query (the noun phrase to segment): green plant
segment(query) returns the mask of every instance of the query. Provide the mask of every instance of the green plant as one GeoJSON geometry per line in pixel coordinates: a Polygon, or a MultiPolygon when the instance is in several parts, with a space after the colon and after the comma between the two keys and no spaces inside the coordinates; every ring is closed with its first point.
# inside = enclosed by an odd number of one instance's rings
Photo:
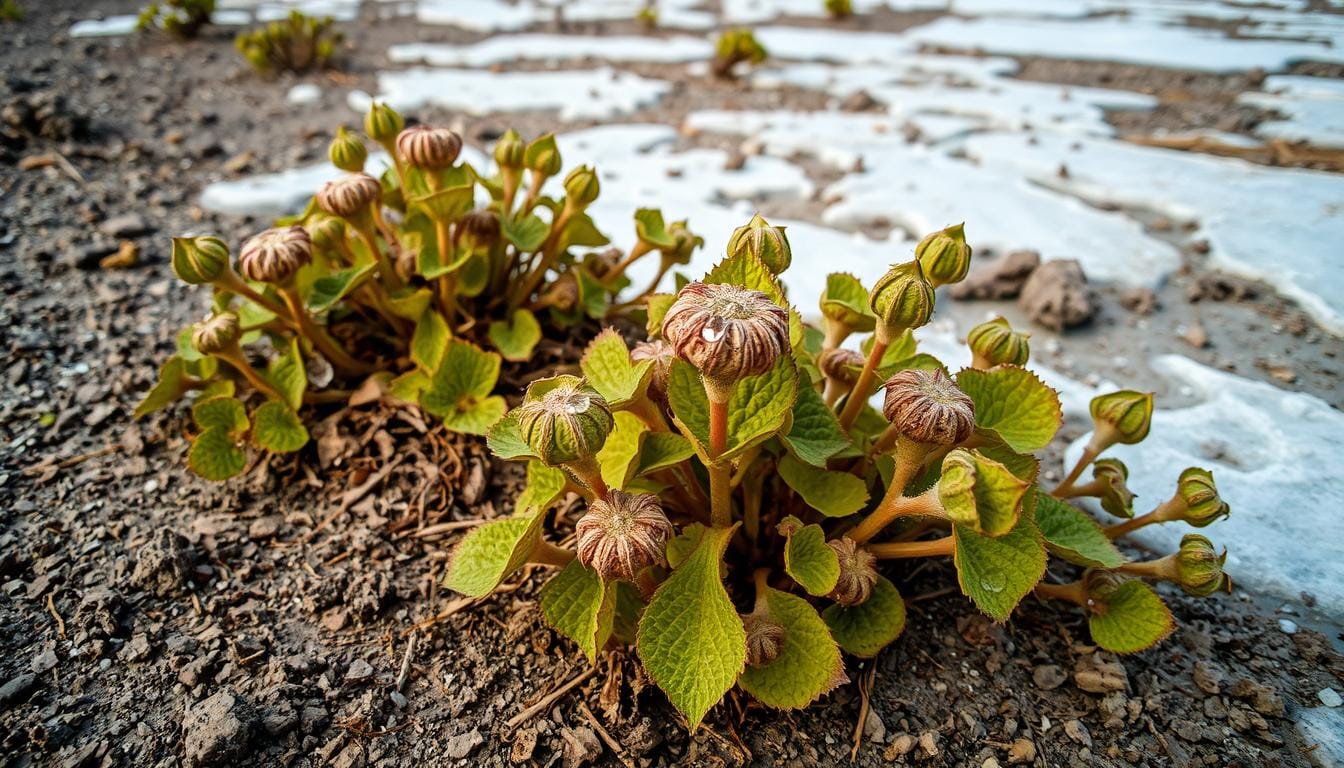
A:
{"type": "Polygon", "coordinates": [[[711,72],[717,78],[730,80],[735,78],[734,68],[740,63],[760,64],[768,58],[768,51],[755,37],[753,30],[746,28],[739,28],[724,31],[716,42],[715,55],[711,62],[711,72]]]}
{"type": "Polygon", "coordinates": [[[325,68],[332,59],[343,38],[341,33],[333,29],[334,21],[331,17],[313,17],[293,9],[287,18],[269,23],[254,30],[241,32],[235,37],[235,47],[254,69],[268,75],[283,72],[301,72],[325,68]]]}
{"type": "Polygon", "coordinates": [[[658,12],[656,3],[651,0],[640,7],[636,14],[636,21],[646,30],[652,30],[657,28],[658,24],[658,12]]]}
{"type": "Polygon", "coordinates": [[[174,37],[181,39],[192,39],[197,35],[202,27],[210,22],[216,4],[215,0],[162,0],[162,2],[154,2],[145,7],[138,16],[137,30],[161,30],[174,37]]]}
{"type": "Polygon", "coordinates": [[[226,241],[212,236],[174,238],[171,265],[181,280],[213,287],[212,316],[178,333],[175,353],[163,364],[159,380],[135,410],[138,418],[195,393],[189,467],[207,479],[226,479],[246,469],[248,444],[266,454],[292,453],[310,442],[305,419],[332,405],[383,398],[416,404],[457,433],[482,434],[506,412],[506,401],[494,391],[503,361],[527,362],[543,337],[563,338],[576,326],[642,313],[647,288],[618,303],[617,296],[631,285],[625,269],[648,254],[659,254],[660,274],[687,261],[702,242],[681,220],[666,226],[661,211],[643,208],[634,214],[637,245],[626,255],[599,250],[610,243],[585,211],[597,199],[601,185],[595,169],[579,166],[563,178],[562,194],[552,198],[545,185],[562,170],[561,155],[552,134],[527,142],[511,130],[495,146],[496,173],[488,177],[458,160],[462,139],[450,130],[425,126],[406,128],[400,114],[376,103],[365,118],[365,131],[393,160],[380,179],[363,172],[369,155],[363,139],[341,128],[330,145],[329,158],[346,174],[322,186],[303,213],[244,241],[235,267],[226,241]]]}
{"type": "Polygon", "coordinates": [[[894,266],[867,291],[851,274],[830,274],[820,304],[821,328],[802,322],[778,278],[794,258],[784,230],[756,217],[731,237],[726,257],[701,280],[647,299],[649,340],[631,346],[611,328],[592,339],[575,374],[542,379],[488,433],[489,448],[500,458],[527,461],[527,482],[511,516],[476,527],[456,548],[443,584],[470,597],[486,596],[528,561],[556,568],[540,592],[540,608],[552,628],[574,641],[591,662],[608,645],[633,644],[644,669],[694,727],[734,685],[772,708],[803,708],[845,679],[843,653],[869,659],[902,634],[906,603],[879,564],[899,559],[952,558],[962,592],[994,621],[1005,621],[1028,594],[1071,601],[1084,609],[1095,644],[1125,654],[1153,646],[1172,630],[1172,615],[1147,580],[1172,580],[1194,596],[1229,588],[1221,557],[1204,537],[1188,537],[1177,554],[1156,561],[1129,562],[1112,540],[1142,525],[1179,520],[1202,526],[1228,513],[1207,471],[1183,472],[1175,495],[1148,514],[1105,529],[1066,499],[1097,496],[1111,513],[1133,516],[1123,464],[1097,462],[1092,482],[1077,484],[1082,473],[1109,445],[1138,442],[1147,434],[1153,397],[1128,390],[1099,397],[1093,402],[1094,436],[1070,478],[1051,492],[1039,485],[1039,452],[1052,442],[1063,420],[1058,395],[1026,368],[1027,340],[999,319],[970,332],[976,365],[951,375],[934,357],[919,352],[911,331],[930,321],[936,286],[964,278],[971,254],[960,225],[935,233],[920,243],[915,260],[894,266]],[[1082,574],[1066,584],[1045,578],[1050,557],[1082,574]],[[586,500],[586,510],[559,502],[571,492],[586,500]],[[869,403],[880,381],[885,391],[880,410],[869,403]],[[858,350],[841,346],[859,333],[858,350]]]}
{"type": "Polygon", "coordinates": [[[25,15],[22,6],[15,0],[0,0],[0,22],[19,22],[23,20],[25,15]]]}
{"type": "Polygon", "coordinates": [[[825,10],[830,17],[834,19],[842,19],[850,17],[853,13],[853,9],[851,0],[824,0],[824,4],[825,10]]]}

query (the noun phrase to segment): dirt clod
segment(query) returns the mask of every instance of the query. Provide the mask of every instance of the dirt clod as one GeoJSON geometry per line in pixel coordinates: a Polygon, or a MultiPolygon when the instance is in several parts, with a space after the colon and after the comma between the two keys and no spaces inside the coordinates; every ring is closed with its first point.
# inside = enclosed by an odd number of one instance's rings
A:
{"type": "Polygon", "coordinates": [[[1022,288],[1019,304],[1033,321],[1058,332],[1087,322],[1096,311],[1081,265],[1075,259],[1060,259],[1046,262],[1033,271],[1022,288]]]}
{"type": "Polygon", "coordinates": [[[1031,274],[1041,265],[1040,253],[1026,249],[1012,252],[985,267],[972,270],[966,280],[953,286],[951,290],[953,298],[960,300],[996,300],[1017,298],[1031,274]]]}
{"type": "Polygon", "coordinates": [[[227,764],[245,755],[258,723],[257,715],[252,705],[229,688],[223,688],[212,696],[189,708],[183,723],[184,755],[187,765],[203,767],[227,764]]]}

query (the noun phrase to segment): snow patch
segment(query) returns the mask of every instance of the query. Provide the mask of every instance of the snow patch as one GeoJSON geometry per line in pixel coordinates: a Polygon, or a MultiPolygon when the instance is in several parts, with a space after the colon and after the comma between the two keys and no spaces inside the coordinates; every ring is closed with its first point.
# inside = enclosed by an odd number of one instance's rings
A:
{"type": "MultiPolygon", "coordinates": [[[[512,3],[501,0],[420,0],[415,16],[421,23],[447,25],[478,32],[506,32],[523,30],[532,25],[553,22],[558,18],[572,22],[617,21],[634,19],[644,4],[643,0],[572,0],[545,3],[528,0],[512,3]]],[[[700,0],[661,0],[657,5],[659,28],[708,29],[716,24],[713,14],[695,9],[700,0]]]]}
{"type": "Polygon", "coordinates": [[[302,105],[315,103],[320,100],[322,93],[322,88],[316,84],[306,83],[293,85],[287,92],[286,99],[289,103],[302,105]]]}
{"type": "Polygon", "coordinates": [[[549,35],[536,34],[494,37],[471,45],[413,43],[391,46],[387,54],[389,61],[396,63],[447,66],[487,67],[497,64],[525,60],[564,61],[591,58],[611,61],[673,63],[707,59],[713,55],[713,45],[706,40],[683,36],[676,37],[549,35]]]}
{"type": "Polygon", "coordinates": [[[1344,148],[1344,80],[1340,80],[1303,76],[1271,76],[1264,81],[1265,93],[1251,92],[1240,94],[1239,102],[1281,113],[1286,119],[1265,121],[1254,128],[1255,135],[1267,139],[1304,140],[1313,145],[1330,148],[1344,148]]]}

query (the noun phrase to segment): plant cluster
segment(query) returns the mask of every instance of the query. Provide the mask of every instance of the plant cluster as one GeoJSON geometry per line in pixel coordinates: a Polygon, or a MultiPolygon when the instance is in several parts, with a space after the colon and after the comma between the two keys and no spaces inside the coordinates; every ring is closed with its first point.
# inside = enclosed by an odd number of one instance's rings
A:
{"type": "Polygon", "coordinates": [[[0,0],[0,22],[20,22],[25,18],[25,14],[21,5],[15,0],[0,0]]]}
{"type": "Polygon", "coordinates": [[[160,30],[176,38],[183,39],[191,39],[196,37],[203,26],[209,24],[216,5],[215,0],[163,0],[149,4],[138,14],[137,29],[141,31],[160,30]]]}
{"type": "Polygon", "coordinates": [[[235,39],[235,47],[252,67],[262,74],[273,75],[282,72],[302,73],[314,69],[323,69],[330,63],[343,39],[343,35],[333,28],[333,17],[313,17],[293,9],[286,19],[271,22],[254,30],[239,33],[235,39]]]}
{"type": "Polygon", "coordinates": [[[710,64],[711,73],[718,79],[732,80],[736,77],[734,71],[738,64],[745,63],[755,65],[764,62],[768,57],[768,51],[755,37],[753,30],[746,28],[737,28],[722,32],[715,45],[715,55],[710,64]]]}
{"type": "Polygon", "coordinates": [[[1149,431],[1153,396],[1125,390],[1097,397],[1090,408],[1096,428],[1076,468],[1053,490],[1041,486],[1039,453],[1063,423],[1059,397],[1027,368],[1029,339],[998,318],[969,332],[975,364],[954,374],[918,348],[911,331],[931,320],[937,287],[964,279],[972,256],[961,225],[933,233],[918,243],[913,261],[895,265],[867,289],[851,274],[830,274],[820,304],[820,326],[805,323],[778,280],[793,258],[785,231],[757,217],[733,233],[724,259],[701,280],[647,299],[647,339],[632,346],[610,328],[592,340],[580,362],[581,375],[561,375],[532,382],[523,401],[489,430],[487,443],[497,456],[527,462],[527,484],[512,516],[477,527],[458,545],[443,583],[467,596],[485,596],[527,562],[555,567],[540,592],[540,609],[552,628],[572,640],[591,662],[608,646],[634,645],[643,668],[694,728],[734,685],[771,708],[802,708],[846,680],[844,655],[871,658],[901,635],[907,608],[883,561],[950,558],[962,592],[987,616],[1002,623],[1028,594],[1074,602],[1084,611],[1094,643],[1117,653],[1134,653],[1161,641],[1174,628],[1171,613],[1149,582],[1164,579],[1199,597],[1230,588],[1221,555],[1204,536],[1188,535],[1170,557],[1133,563],[1112,540],[1147,524],[1181,522],[1203,527],[1229,513],[1207,470],[1184,470],[1172,497],[1137,518],[1123,463],[1098,457],[1112,445],[1140,443],[1149,431]],[[1066,500],[1090,496],[1123,522],[1105,528],[1066,500]],[[1046,576],[1052,557],[1061,570],[1082,569],[1073,582],[1046,576]],[[583,508],[559,504],[571,492],[583,498],[583,508]]]}
{"type": "Polygon", "coordinates": [[[824,8],[829,17],[833,19],[842,19],[847,18],[853,15],[853,9],[851,0],[824,0],[824,8]]]}
{"type": "Polygon", "coordinates": [[[666,224],[659,209],[641,209],[634,214],[637,243],[628,254],[598,250],[610,242],[585,211],[600,195],[599,174],[591,167],[572,168],[559,191],[546,185],[562,171],[562,159],[553,134],[527,141],[511,130],[494,146],[495,173],[488,177],[459,159],[463,140],[452,130],[427,126],[405,127],[402,117],[385,105],[375,104],[364,119],[365,134],[385,151],[391,165],[377,177],[364,171],[370,157],[364,140],[341,127],[329,148],[330,159],[345,174],[323,185],[302,213],[243,241],[235,263],[227,242],[216,236],[179,237],[173,240],[172,267],[180,280],[213,288],[211,316],[177,334],[177,350],[162,366],[158,382],[135,410],[141,417],[195,392],[189,466],[204,478],[220,480],[242,473],[248,463],[248,444],[266,454],[296,452],[310,441],[302,414],[326,403],[364,403],[384,397],[418,405],[454,432],[482,435],[508,408],[495,389],[502,361],[527,361],[546,333],[559,338],[581,323],[595,323],[639,310],[652,285],[620,304],[615,298],[632,283],[624,272],[639,259],[655,254],[660,261],[659,278],[675,265],[687,263],[702,241],[681,221],[666,224]]]}

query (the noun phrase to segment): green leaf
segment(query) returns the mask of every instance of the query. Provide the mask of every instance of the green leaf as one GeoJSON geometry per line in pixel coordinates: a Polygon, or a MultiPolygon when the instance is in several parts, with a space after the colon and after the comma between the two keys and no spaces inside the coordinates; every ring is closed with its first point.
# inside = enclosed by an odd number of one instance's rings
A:
{"type": "Polygon", "coordinates": [[[976,449],[982,455],[1005,466],[1015,475],[1029,484],[1035,484],[1039,474],[1040,462],[1035,456],[1016,452],[1009,448],[997,434],[992,431],[977,429],[976,438],[979,444],[976,449]]]}
{"type": "Polygon", "coordinates": [[[826,544],[825,532],[819,525],[811,524],[798,529],[788,536],[785,551],[785,572],[812,596],[825,596],[834,589],[840,574],[839,562],[835,551],[826,544]]]}
{"type": "Polygon", "coordinates": [[[675,247],[676,243],[674,238],[667,233],[664,218],[661,210],[652,208],[640,208],[635,211],[634,216],[636,232],[639,239],[659,249],[669,249],[675,247]]]}
{"type": "Polygon", "coordinates": [[[481,597],[490,593],[505,579],[525,563],[539,537],[545,513],[541,511],[530,515],[516,516],[487,523],[474,529],[461,541],[453,552],[443,583],[444,587],[471,597],[481,597]]]}
{"type": "Polygon", "coordinates": [[[1169,635],[1174,630],[1174,621],[1169,609],[1150,585],[1138,580],[1131,580],[1122,584],[1107,595],[1104,606],[1094,606],[1094,612],[1089,617],[1089,627],[1093,641],[1099,646],[1109,651],[1124,654],[1134,653],[1152,647],[1169,635]]]}
{"type": "Polygon", "coordinates": [[[1117,568],[1127,560],[1091,517],[1064,501],[1036,489],[1036,520],[1049,550],[1061,558],[1080,566],[1102,568],[1117,568]]]}
{"type": "Polygon", "coordinates": [[[299,450],[309,441],[309,434],[299,417],[287,404],[270,399],[252,412],[252,440],[259,447],[276,453],[287,453],[299,450]]]}
{"type": "Polygon", "coordinates": [[[980,534],[993,537],[1004,535],[1013,528],[1022,512],[1025,498],[1031,486],[1004,466],[981,455],[976,451],[957,449],[948,454],[942,462],[942,474],[937,483],[937,491],[940,502],[953,522],[970,527],[980,534]]]}
{"type": "Polygon", "coordinates": [[[616,593],[613,585],[605,584],[596,572],[586,567],[576,558],[545,584],[540,591],[540,606],[547,623],[558,632],[574,641],[591,663],[595,663],[597,654],[605,644],[612,631],[616,593]]]}
{"type": "Polygon", "coordinates": [[[499,458],[509,460],[527,458],[534,458],[530,448],[521,436],[518,419],[518,412],[516,409],[509,412],[487,430],[487,446],[491,452],[499,458]]]}
{"type": "Polygon", "coordinates": [[[600,231],[588,214],[580,212],[572,215],[566,224],[561,240],[561,250],[571,247],[600,247],[610,244],[609,238],[600,231]]]}
{"type": "Polygon", "coordinates": [[[326,275],[315,280],[306,303],[311,312],[320,313],[330,309],[361,284],[364,278],[375,269],[376,263],[372,262],[351,267],[326,275]]]}
{"type": "MultiPolygon", "coordinates": [[[[728,430],[727,449],[722,458],[729,460],[780,431],[791,412],[797,395],[797,375],[791,356],[782,354],[772,371],[745,379],[739,383],[728,404],[728,430]]],[[[709,405],[699,374],[691,365],[677,359],[671,368],[668,384],[668,395],[674,417],[684,435],[690,438],[703,458],[708,456],[709,428],[709,405]]]]}
{"type": "Polygon", "coordinates": [[[661,329],[663,320],[667,312],[675,301],[676,297],[674,294],[656,293],[648,295],[646,306],[648,315],[646,325],[646,330],[649,340],[655,340],[661,337],[661,329]]]}
{"type": "Polygon", "coordinates": [[[435,192],[413,198],[412,202],[429,218],[450,222],[460,217],[474,206],[474,183],[469,184],[448,187],[435,192]]]}
{"type": "Polygon", "coordinates": [[[780,306],[788,309],[788,304],[781,286],[773,272],[755,255],[745,251],[740,252],[725,259],[715,266],[702,281],[709,284],[730,284],[759,291],[766,294],[771,300],[780,306]]]}
{"type": "Polygon", "coordinates": [[[442,315],[433,309],[426,309],[417,321],[410,344],[410,357],[424,371],[431,374],[437,371],[446,351],[449,342],[452,337],[452,333],[442,315]]]}
{"type": "Polygon", "coordinates": [[[616,595],[612,631],[612,635],[618,642],[628,645],[634,645],[636,641],[639,621],[644,609],[644,601],[637,587],[627,581],[619,581],[610,586],[616,595]]]}
{"type": "Polygon", "coordinates": [[[208,480],[217,481],[225,480],[242,472],[246,464],[246,453],[236,444],[236,439],[228,427],[218,425],[205,428],[195,439],[188,454],[188,466],[196,474],[208,480]]]}
{"type": "Polygon", "coordinates": [[[820,299],[820,307],[824,316],[837,318],[856,333],[867,333],[874,330],[876,318],[869,306],[869,291],[863,287],[858,278],[846,273],[832,273],[827,276],[826,287],[820,299]]]}
{"type": "Polygon", "coordinates": [[[823,613],[823,617],[837,643],[847,652],[862,658],[872,658],[899,636],[905,627],[906,613],[904,601],[894,585],[886,578],[879,575],[871,595],[867,601],[855,606],[831,605],[823,613]]]}
{"type": "Polygon", "coordinates": [[[244,434],[250,426],[244,405],[240,400],[230,397],[217,397],[198,401],[192,408],[193,419],[200,429],[220,428],[229,433],[244,434]]]}
{"type": "Polygon", "coordinates": [[[585,351],[580,363],[584,375],[592,386],[605,398],[613,409],[625,408],[644,395],[651,376],[653,361],[647,360],[636,363],[631,361],[628,347],[620,335],[613,328],[606,328],[594,338],[585,351]]]}
{"type": "Polygon", "coordinates": [[[267,378],[283,396],[290,408],[297,411],[302,406],[304,393],[307,388],[308,382],[305,365],[297,336],[290,339],[289,347],[286,353],[273,358],[268,365],[267,378]]]}
{"type": "Polygon", "coordinates": [[[502,233],[507,240],[514,245],[517,250],[524,253],[535,251],[541,247],[549,233],[550,225],[536,215],[529,214],[523,217],[507,219],[503,222],[502,233]]]}
{"type": "Polygon", "coordinates": [[[784,639],[778,657],[766,666],[745,668],[738,682],[742,688],[766,705],[784,710],[806,707],[831,688],[841,663],[840,652],[826,624],[811,605],[803,598],[767,587],[765,591],[766,606],[771,619],[784,627],[784,639]]]}
{"type": "Polygon", "coordinates": [[[641,449],[636,475],[642,475],[674,466],[694,455],[694,448],[689,440],[673,432],[652,432],[645,435],[641,449]]]}
{"type": "Polygon", "coordinates": [[[172,355],[161,366],[158,381],[135,408],[132,418],[137,419],[164,408],[182,398],[189,389],[187,385],[186,361],[178,355],[172,355]]]}
{"type": "Polygon", "coordinates": [[[986,614],[997,621],[1004,622],[1021,599],[1033,589],[1044,573],[1047,557],[1041,535],[1031,515],[1024,513],[1010,532],[998,538],[984,537],[965,525],[953,524],[954,558],[962,591],[986,614]]]}
{"type": "Polygon", "coordinates": [[[541,341],[542,331],[539,323],[531,311],[520,307],[514,311],[511,322],[495,321],[490,323],[488,333],[490,340],[506,360],[521,362],[529,360],[536,345],[541,341]]]}
{"type": "Polygon", "coordinates": [[[592,275],[585,269],[575,269],[574,271],[577,275],[580,292],[579,303],[586,315],[595,320],[602,320],[606,315],[610,306],[610,293],[604,284],[592,275]]]}
{"type": "Polygon", "coordinates": [[[705,526],[699,523],[692,523],[682,527],[681,531],[669,541],[666,547],[666,552],[669,568],[675,569],[688,559],[698,546],[706,528],[705,526]]]}
{"type": "Polygon", "coordinates": [[[849,445],[851,441],[840,425],[834,412],[815,389],[805,385],[798,388],[797,400],[794,405],[792,425],[788,434],[782,437],[783,442],[798,459],[817,467],[824,467],[829,459],[849,445]]]}
{"type": "Polygon", "coordinates": [[[394,315],[413,322],[418,320],[429,306],[433,297],[432,292],[427,288],[414,289],[410,288],[404,288],[394,292],[386,298],[386,304],[389,311],[394,315]]]}
{"type": "Polygon", "coordinates": [[[643,441],[649,430],[642,420],[625,410],[613,413],[614,425],[597,457],[604,482],[611,488],[624,488],[635,473],[643,441]]]}
{"type": "Polygon", "coordinates": [[[688,719],[692,732],[696,729],[709,709],[732,687],[744,669],[746,654],[746,640],[744,627],[720,579],[719,565],[725,548],[737,529],[733,527],[705,529],[697,548],[654,593],[640,622],[637,641],[639,656],[650,677],[666,694],[673,705],[688,719]]]}
{"type": "Polygon", "coordinates": [[[548,466],[538,460],[533,460],[528,463],[526,485],[515,501],[515,515],[527,515],[547,511],[563,496],[568,480],[563,470],[548,466]]]}
{"type": "Polygon", "coordinates": [[[797,460],[791,455],[785,455],[779,460],[778,471],[780,476],[790,488],[797,492],[810,507],[829,517],[845,517],[861,510],[870,498],[866,485],[862,479],[848,472],[832,471],[815,467],[797,460]]]}
{"type": "Polygon", "coordinates": [[[1062,411],[1057,393],[1045,384],[1032,372],[1018,366],[1001,365],[987,371],[964,369],[957,374],[957,385],[974,401],[976,422],[981,427],[992,430],[1002,437],[1009,447],[1018,452],[1033,452],[1047,446],[1062,424],[1062,411]]]}
{"type": "Polygon", "coordinates": [[[501,362],[498,354],[484,351],[470,343],[459,339],[451,339],[448,345],[443,360],[431,379],[429,387],[421,394],[420,404],[428,412],[440,418],[449,429],[466,434],[486,434],[489,428],[504,416],[507,406],[502,397],[489,395],[497,381],[501,362]]]}
{"type": "Polygon", "coordinates": [[[413,369],[388,381],[387,394],[390,398],[408,403],[419,404],[421,395],[430,386],[430,378],[423,370],[413,369]]]}

